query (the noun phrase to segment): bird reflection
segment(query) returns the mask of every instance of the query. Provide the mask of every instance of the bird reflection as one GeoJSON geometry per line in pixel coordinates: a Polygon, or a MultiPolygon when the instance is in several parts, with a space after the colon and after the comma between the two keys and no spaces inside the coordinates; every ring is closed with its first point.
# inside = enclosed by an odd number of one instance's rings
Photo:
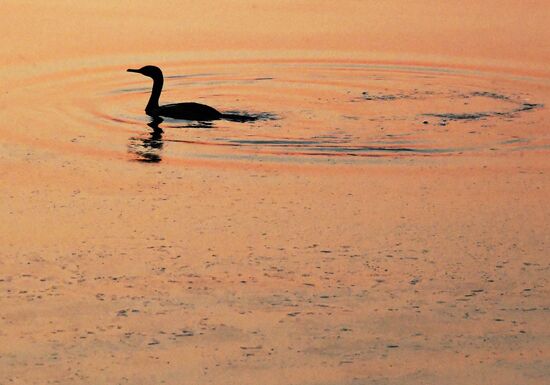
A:
{"type": "Polygon", "coordinates": [[[163,130],[158,125],[163,122],[163,119],[159,117],[153,117],[152,121],[147,124],[152,130],[147,136],[133,137],[129,138],[128,152],[135,155],[135,160],[147,163],[157,163],[162,161],[161,153],[164,145],[163,138],[162,140],[163,130]]]}

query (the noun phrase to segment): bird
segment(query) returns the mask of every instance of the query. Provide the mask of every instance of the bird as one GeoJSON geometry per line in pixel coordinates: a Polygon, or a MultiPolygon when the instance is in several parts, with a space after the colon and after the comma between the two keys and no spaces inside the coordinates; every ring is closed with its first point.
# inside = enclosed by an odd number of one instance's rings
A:
{"type": "Polygon", "coordinates": [[[231,114],[224,114],[214,108],[207,105],[193,102],[187,102],[163,105],[159,105],[159,99],[161,94],[164,81],[163,73],[159,67],[151,65],[147,65],[138,69],[127,69],[128,72],[139,73],[153,79],[153,85],[151,95],[144,112],[151,117],[165,117],[177,119],[203,121],[207,121],[223,119],[231,120],[241,122],[256,120],[255,116],[231,114]]]}

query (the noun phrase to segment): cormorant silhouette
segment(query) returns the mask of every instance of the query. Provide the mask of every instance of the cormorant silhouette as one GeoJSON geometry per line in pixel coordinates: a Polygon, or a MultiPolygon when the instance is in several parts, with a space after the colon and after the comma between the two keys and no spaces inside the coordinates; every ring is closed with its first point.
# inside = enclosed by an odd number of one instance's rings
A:
{"type": "Polygon", "coordinates": [[[142,74],[153,79],[153,85],[151,95],[145,109],[146,114],[152,117],[166,117],[178,119],[204,121],[223,119],[242,122],[257,120],[257,117],[253,116],[232,114],[224,114],[212,107],[202,104],[193,102],[179,103],[159,106],[159,100],[164,81],[163,73],[159,67],[148,65],[138,69],[127,69],[128,72],[133,72],[142,74]]]}

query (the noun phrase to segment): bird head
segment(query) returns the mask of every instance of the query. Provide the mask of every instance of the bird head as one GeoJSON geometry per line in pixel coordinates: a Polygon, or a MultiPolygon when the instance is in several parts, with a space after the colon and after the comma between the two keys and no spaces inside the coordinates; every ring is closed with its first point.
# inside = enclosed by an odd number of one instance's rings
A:
{"type": "Polygon", "coordinates": [[[138,69],[127,69],[128,72],[132,72],[139,73],[145,76],[150,77],[154,79],[157,78],[161,78],[163,77],[162,72],[158,67],[150,65],[148,65],[138,69]]]}

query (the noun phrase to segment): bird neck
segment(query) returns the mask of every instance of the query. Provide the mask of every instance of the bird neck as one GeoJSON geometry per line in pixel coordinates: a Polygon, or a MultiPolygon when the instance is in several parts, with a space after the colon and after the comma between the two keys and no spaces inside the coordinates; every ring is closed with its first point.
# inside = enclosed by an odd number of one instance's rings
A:
{"type": "Polygon", "coordinates": [[[150,98],[145,110],[148,113],[153,112],[157,109],[159,108],[159,100],[161,93],[163,85],[163,77],[155,77],[157,78],[153,78],[153,86],[150,98]]]}

